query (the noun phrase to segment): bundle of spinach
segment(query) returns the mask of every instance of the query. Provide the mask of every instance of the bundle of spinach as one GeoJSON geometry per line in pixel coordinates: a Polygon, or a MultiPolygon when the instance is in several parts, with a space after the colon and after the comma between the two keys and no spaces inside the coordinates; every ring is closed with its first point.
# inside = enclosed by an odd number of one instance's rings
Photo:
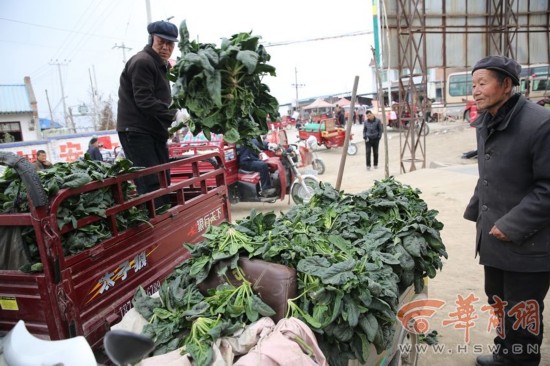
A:
{"type": "MultiPolygon", "coordinates": [[[[136,171],[129,160],[123,159],[111,164],[92,160],[88,157],[69,163],[56,163],[49,169],[37,172],[42,185],[48,197],[52,198],[63,188],[76,188],[93,181],[102,181],[108,178],[131,172],[136,171]]],[[[70,197],[62,203],[57,214],[57,223],[59,228],[69,223],[76,229],[77,220],[93,215],[105,218],[105,211],[114,204],[112,192],[110,188],[103,188],[70,197]]],[[[62,244],[65,255],[73,255],[91,247],[112,236],[107,220],[100,220],[83,227],[68,232],[62,236],[62,244]]],[[[0,179],[0,208],[0,213],[29,212],[27,196],[27,188],[15,170],[8,167],[0,179]]],[[[22,231],[22,238],[30,255],[30,264],[20,269],[26,272],[42,269],[35,264],[40,261],[35,232],[33,227],[25,227],[22,231]]],[[[116,216],[117,224],[120,231],[149,220],[147,210],[133,207],[116,216]]],[[[123,184],[123,197],[127,198],[136,187],[129,181],[123,184]]]]}
{"type": "MultiPolygon", "coordinates": [[[[233,225],[225,223],[217,227],[209,227],[202,242],[194,246],[188,245],[192,258],[181,264],[176,272],[186,274],[185,286],[198,285],[223,261],[229,264],[221,268],[235,268],[239,256],[258,258],[296,268],[298,279],[298,296],[288,301],[288,315],[303,319],[316,332],[319,344],[331,365],[347,365],[349,359],[357,359],[363,363],[368,357],[369,345],[373,343],[378,354],[388,348],[393,340],[399,294],[413,284],[417,292],[422,291],[425,276],[434,277],[442,265],[441,257],[448,257],[439,233],[443,226],[436,218],[437,211],[428,209],[426,204],[419,196],[419,191],[389,178],[375,183],[371,189],[356,195],[347,194],[336,190],[328,184],[321,184],[308,204],[293,206],[287,213],[277,216],[273,213],[262,214],[252,211],[249,216],[233,225]]],[[[149,304],[145,296],[136,296],[136,309],[145,316],[157,307],[164,310],[165,304],[149,304]]],[[[159,344],[162,353],[166,350],[170,338],[164,333],[167,326],[162,325],[160,332],[165,336],[159,344]]],[[[166,288],[179,288],[183,284],[168,278],[166,288]]],[[[215,314],[228,322],[232,319],[230,311],[215,314]]],[[[183,304],[181,308],[185,309],[194,304],[183,304]]]]}
{"type": "MultiPolygon", "coordinates": [[[[222,134],[227,142],[234,143],[264,134],[268,131],[267,122],[268,115],[272,118],[278,116],[278,101],[271,95],[269,87],[261,81],[264,75],[276,76],[275,68],[267,63],[271,57],[259,42],[260,38],[249,33],[238,33],[227,39],[223,37],[220,49],[213,44],[205,44],[190,40],[186,23],[184,20],[179,27],[180,37],[179,47],[181,56],[168,74],[168,79],[174,83],[172,91],[172,108],[186,108],[192,118],[186,122],[194,136],[202,131],[209,141],[211,133],[222,134]]],[[[182,125],[170,130],[171,134],[184,125],[182,125]]]]}
{"type": "Polygon", "coordinates": [[[197,279],[198,272],[203,273],[203,260],[196,255],[192,260],[186,262],[178,267],[167,280],[163,282],[159,291],[160,297],[156,298],[147,296],[141,287],[133,298],[133,304],[137,311],[150,321],[144,328],[143,333],[155,341],[155,355],[162,354],[184,346],[185,351],[190,354],[196,366],[203,366],[210,365],[213,357],[212,342],[223,336],[229,336],[242,329],[247,325],[258,320],[260,316],[271,316],[275,314],[274,310],[266,304],[262,300],[253,290],[252,285],[246,278],[237,264],[237,256],[225,266],[220,266],[218,274],[223,277],[227,269],[231,268],[235,280],[239,281],[240,285],[234,285],[226,276],[226,282],[209,291],[205,296],[199,290],[198,284],[203,281],[197,279]]]}

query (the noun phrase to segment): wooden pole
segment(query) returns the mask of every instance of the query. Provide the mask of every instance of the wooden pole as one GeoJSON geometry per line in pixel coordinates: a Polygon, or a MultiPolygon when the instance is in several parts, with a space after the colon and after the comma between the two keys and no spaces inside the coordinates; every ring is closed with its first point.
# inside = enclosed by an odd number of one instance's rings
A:
{"type": "Polygon", "coordinates": [[[349,145],[350,135],[351,137],[352,120],[353,116],[357,90],[358,86],[359,76],[355,76],[355,79],[352,93],[352,97],[350,106],[350,110],[346,124],[346,131],[339,169],[335,189],[340,190],[343,173],[346,161],[347,153],[349,145]]]}

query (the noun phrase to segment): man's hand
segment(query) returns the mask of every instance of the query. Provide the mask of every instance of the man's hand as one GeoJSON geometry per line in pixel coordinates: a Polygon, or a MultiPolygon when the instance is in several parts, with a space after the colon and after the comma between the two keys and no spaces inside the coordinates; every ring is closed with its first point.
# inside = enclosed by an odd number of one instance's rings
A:
{"type": "Polygon", "coordinates": [[[184,121],[188,116],[188,114],[186,110],[184,109],[179,109],[176,113],[175,118],[175,122],[179,124],[180,123],[184,121]]]}
{"type": "Polygon", "coordinates": [[[491,229],[489,233],[489,234],[493,236],[499,240],[504,241],[512,241],[502,232],[494,225],[491,229]]]}

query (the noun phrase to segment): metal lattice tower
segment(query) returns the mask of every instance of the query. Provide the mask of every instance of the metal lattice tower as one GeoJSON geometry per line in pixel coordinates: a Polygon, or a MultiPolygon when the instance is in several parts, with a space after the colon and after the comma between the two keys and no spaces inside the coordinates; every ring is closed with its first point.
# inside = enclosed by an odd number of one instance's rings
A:
{"type": "Polygon", "coordinates": [[[445,70],[449,67],[457,66],[455,61],[448,53],[461,52],[460,57],[463,62],[462,68],[471,68],[473,60],[481,55],[499,54],[513,58],[521,62],[530,63],[531,57],[529,53],[535,45],[530,45],[530,33],[546,33],[545,52],[550,60],[550,38],[548,28],[550,21],[550,7],[547,0],[539,0],[536,4],[529,0],[486,0],[484,14],[477,3],[461,2],[464,13],[456,13],[458,0],[413,0],[381,0],[393,13],[388,14],[387,28],[395,45],[392,53],[397,56],[397,64],[393,66],[399,74],[399,123],[408,124],[408,128],[400,136],[400,160],[402,173],[426,167],[426,139],[422,132],[426,122],[417,114],[426,115],[427,77],[429,68],[441,67],[445,70]],[[428,61],[427,47],[433,47],[429,42],[439,37],[438,42],[433,42],[442,50],[437,63],[428,61]],[[455,34],[464,37],[461,50],[449,50],[457,45],[449,41],[455,34]],[[545,22],[535,22],[537,16],[545,17],[545,22]],[[545,10],[541,10],[540,1],[546,2],[545,10]],[[479,46],[476,50],[471,48],[472,42],[479,46]],[[428,20],[437,19],[436,25],[428,20]],[[479,42],[480,33],[485,40],[479,42]],[[427,35],[433,37],[427,42],[427,35]],[[447,13],[451,8],[455,13],[447,13]],[[522,38],[518,39],[518,34],[523,34],[522,38]],[[462,24],[457,26],[457,19],[462,24]],[[519,53],[519,45],[523,47],[519,53]],[[430,12],[426,11],[428,5],[430,12]]]}

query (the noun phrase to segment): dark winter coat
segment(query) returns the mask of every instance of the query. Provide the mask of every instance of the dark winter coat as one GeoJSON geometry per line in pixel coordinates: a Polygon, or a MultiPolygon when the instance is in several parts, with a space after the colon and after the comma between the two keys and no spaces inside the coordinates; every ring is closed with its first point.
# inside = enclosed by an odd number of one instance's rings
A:
{"type": "Polygon", "coordinates": [[[477,129],[478,164],[479,176],[475,191],[464,213],[464,218],[477,222],[476,251],[480,256],[480,264],[508,271],[529,272],[550,271],[550,111],[534,103],[519,95],[515,95],[500,109],[495,118],[500,121],[492,130],[487,127],[493,117],[487,111],[477,118],[474,125],[477,129]],[[489,234],[494,224],[512,241],[501,241],[489,234]]]}
{"type": "Polygon", "coordinates": [[[363,124],[363,139],[365,140],[370,139],[368,140],[373,140],[380,139],[382,135],[383,131],[383,126],[379,118],[373,118],[375,119],[371,121],[368,119],[366,119],[363,124]]]}
{"type": "Polygon", "coordinates": [[[89,145],[87,152],[92,160],[103,161],[103,157],[98,147],[93,145],[89,145]]]}
{"type": "Polygon", "coordinates": [[[117,124],[117,131],[122,132],[132,131],[149,134],[160,141],[167,141],[169,136],[168,129],[175,118],[176,111],[168,109],[171,102],[171,91],[169,82],[166,76],[169,65],[149,46],[145,46],[144,49],[129,59],[125,66],[120,78],[117,124]]]}

